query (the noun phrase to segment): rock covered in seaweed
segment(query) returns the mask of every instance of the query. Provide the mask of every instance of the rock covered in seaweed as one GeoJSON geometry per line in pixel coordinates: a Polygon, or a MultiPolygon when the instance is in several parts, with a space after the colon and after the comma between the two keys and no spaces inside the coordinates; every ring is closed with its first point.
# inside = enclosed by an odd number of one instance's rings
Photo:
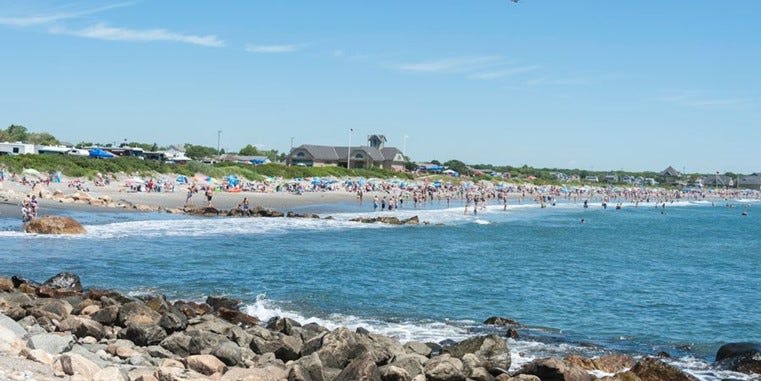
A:
{"type": "Polygon", "coordinates": [[[63,216],[44,216],[39,218],[34,219],[26,224],[24,228],[25,232],[29,233],[44,234],[85,234],[86,232],[85,228],[78,222],[72,218],[63,216]]]}

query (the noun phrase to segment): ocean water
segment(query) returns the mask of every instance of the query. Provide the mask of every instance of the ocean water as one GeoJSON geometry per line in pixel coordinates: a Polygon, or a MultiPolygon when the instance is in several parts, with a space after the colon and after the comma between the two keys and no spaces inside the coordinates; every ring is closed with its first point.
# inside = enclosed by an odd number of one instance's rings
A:
{"type": "Polygon", "coordinates": [[[242,218],[197,218],[161,214],[60,212],[77,218],[86,225],[89,234],[79,237],[50,237],[20,234],[18,217],[0,217],[2,275],[20,274],[40,282],[62,270],[78,273],[86,287],[114,288],[131,294],[162,293],[173,299],[203,300],[207,294],[225,295],[243,300],[249,313],[264,319],[279,315],[329,326],[363,327],[407,341],[457,340],[488,332],[504,333],[504,329],[481,325],[490,316],[508,316],[524,324],[518,339],[510,339],[514,368],[537,357],[578,353],[590,356],[617,350],[637,356],[668,352],[675,364],[704,380],[745,377],[713,369],[711,363],[717,348],[725,342],[761,340],[761,205],[742,201],[731,208],[706,202],[681,202],[658,208],[651,204],[626,205],[620,210],[593,205],[588,209],[568,203],[542,209],[534,205],[511,205],[506,213],[497,205],[475,215],[464,215],[462,205],[448,209],[437,203],[415,211],[408,207],[392,214],[401,217],[416,215],[431,225],[411,226],[368,225],[348,221],[352,217],[373,215],[370,204],[322,205],[302,209],[333,216],[334,220],[242,218]]]}

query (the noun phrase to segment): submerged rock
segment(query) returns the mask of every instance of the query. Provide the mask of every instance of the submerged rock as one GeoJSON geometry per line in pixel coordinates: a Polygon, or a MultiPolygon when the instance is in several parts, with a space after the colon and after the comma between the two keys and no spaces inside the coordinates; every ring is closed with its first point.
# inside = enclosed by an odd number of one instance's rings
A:
{"type": "Polygon", "coordinates": [[[25,232],[29,233],[46,234],[84,234],[87,232],[80,223],[70,217],[60,216],[45,216],[33,220],[27,223],[24,228],[25,232]]]}
{"type": "Polygon", "coordinates": [[[728,343],[719,348],[716,355],[716,359],[717,365],[723,368],[744,373],[757,373],[761,374],[761,344],[757,343],[743,342],[739,343],[728,343]]]}

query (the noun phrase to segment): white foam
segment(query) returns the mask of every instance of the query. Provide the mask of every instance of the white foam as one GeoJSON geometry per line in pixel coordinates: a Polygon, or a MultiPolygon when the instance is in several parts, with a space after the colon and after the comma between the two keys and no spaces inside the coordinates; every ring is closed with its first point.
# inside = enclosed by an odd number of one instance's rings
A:
{"type": "Polygon", "coordinates": [[[304,316],[298,313],[281,308],[278,304],[270,300],[264,295],[258,295],[255,303],[245,307],[245,312],[266,322],[273,317],[287,317],[303,324],[314,323],[332,330],[340,327],[344,327],[354,330],[361,327],[382,335],[393,337],[404,343],[409,341],[438,342],[446,339],[461,340],[470,336],[465,326],[474,322],[387,322],[378,320],[361,318],[352,315],[332,314],[326,317],[304,316]]]}

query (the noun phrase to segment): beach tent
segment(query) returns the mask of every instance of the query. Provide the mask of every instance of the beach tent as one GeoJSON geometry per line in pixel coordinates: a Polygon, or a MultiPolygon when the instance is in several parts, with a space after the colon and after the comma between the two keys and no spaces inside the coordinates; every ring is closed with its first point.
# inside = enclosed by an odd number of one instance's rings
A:
{"type": "Polygon", "coordinates": [[[189,181],[188,180],[187,176],[181,175],[179,175],[176,179],[176,183],[179,184],[188,184],[189,181]]]}
{"type": "Polygon", "coordinates": [[[240,182],[240,180],[234,175],[228,175],[225,179],[230,186],[237,186],[240,182]]]}
{"type": "Polygon", "coordinates": [[[98,148],[94,148],[89,150],[89,157],[94,158],[112,158],[115,156],[114,155],[108,152],[98,148]]]}

